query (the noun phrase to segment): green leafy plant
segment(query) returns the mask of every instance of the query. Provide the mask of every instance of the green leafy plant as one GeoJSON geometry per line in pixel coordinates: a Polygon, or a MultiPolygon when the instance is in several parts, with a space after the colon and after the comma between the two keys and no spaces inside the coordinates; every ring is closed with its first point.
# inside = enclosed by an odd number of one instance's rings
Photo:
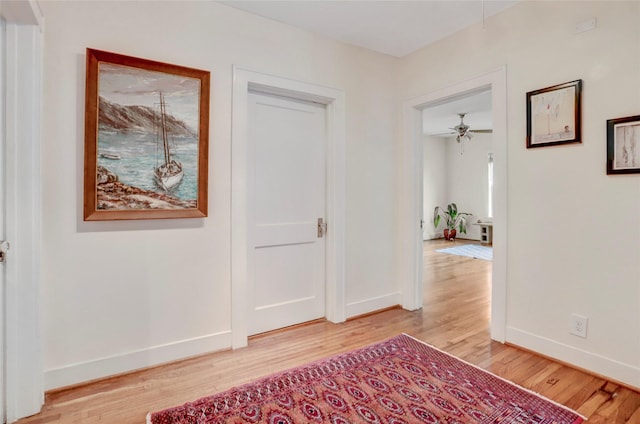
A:
{"type": "Polygon", "coordinates": [[[457,228],[460,233],[466,234],[466,217],[473,214],[458,211],[457,205],[454,202],[447,205],[446,210],[438,206],[435,207],[433,221],[435,227],[437,228],[440,222],[441,218],[445,217],[446,223],[447,230],[453,230],[457,228]]]}

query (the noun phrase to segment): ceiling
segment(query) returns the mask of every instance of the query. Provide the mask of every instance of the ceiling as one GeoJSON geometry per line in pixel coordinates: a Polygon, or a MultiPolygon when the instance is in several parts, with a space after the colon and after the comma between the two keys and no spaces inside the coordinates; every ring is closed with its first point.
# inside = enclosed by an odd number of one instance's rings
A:
{"type": "Polygon", "coordinates": [[[483,20],[483,14],[487,18],[500,12],[518,2],[517,0],[341,0],[228,0],[219,2],[234,8],[307,30],[327,37],[389,55],[401,57],[483,20]]]}
{"type": "MultiPolygon", "coordinates": [[[[226,0],[219,3],[344,42],[396,57],[404,56],[496,14],[515,4],[519,0],[328,0],[226,0]]],[[[465,123],[476,129],[491,129],[491,115],[490,92],[465,98],[425,110],[425,134],[443,134],[460,122],[458,113],[469,113],[465,118],[465,123]]]]}
{"type": "Polygon", "coordinates": [[[464,123],[469,126],[471,131],[492,129],[491,90],[484,91],[467,95],[438,105],[429,107],[423,110],[423,131],[425,135],[449,136],[454,132],[450,129],[461,122],[458,114],[465,112],[464,123]]]}

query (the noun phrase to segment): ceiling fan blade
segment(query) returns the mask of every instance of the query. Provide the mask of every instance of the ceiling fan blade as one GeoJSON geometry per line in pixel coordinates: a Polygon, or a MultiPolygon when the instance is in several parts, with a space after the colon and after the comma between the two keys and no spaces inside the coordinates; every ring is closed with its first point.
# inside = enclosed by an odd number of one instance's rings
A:
{"type": "Polygon", "coordinates": [[[478,133],[491,133],[493,132],[492,129],[481,129],[479,130],[472,130],[473,132],[478,133]]]}

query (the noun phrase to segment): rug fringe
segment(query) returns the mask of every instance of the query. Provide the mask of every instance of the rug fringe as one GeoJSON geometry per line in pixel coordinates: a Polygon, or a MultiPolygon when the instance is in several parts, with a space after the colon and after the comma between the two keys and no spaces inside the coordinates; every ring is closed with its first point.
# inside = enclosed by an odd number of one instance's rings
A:
{"type": "MultiPolygon", "coordinates": [[[[541,394],[513,382],[480,367],[443,350],[403,332],[402,334],[426,346],[434,349],[450,357],[465,363],[470,366],[487,373],[511,385],[543,399],[555,405],[579,416],[584,421],[588,421],[587,417],[584,416],[576,411],[541,394]]],[[[575,423],[579,424],[579,422],[575,423]]]]}

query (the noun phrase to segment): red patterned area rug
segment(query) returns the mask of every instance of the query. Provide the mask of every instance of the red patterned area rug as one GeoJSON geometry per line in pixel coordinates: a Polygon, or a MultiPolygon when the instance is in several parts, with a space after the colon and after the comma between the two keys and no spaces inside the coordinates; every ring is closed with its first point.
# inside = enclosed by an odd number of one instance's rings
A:
{"type": "Polygon", "coordinates": [[[146,422],[150,424],[246,424],[265,423],[272,424],[309,423],[354,424],[358,423],[381,424],[437,423],[446,424],[480,423],[485,424],[578,424],[584,421],[583,417],[564,407],[406,335],[402,334],[383,342],[273,375],[239,387],[177,407],[149,414],[146,422]]]}

